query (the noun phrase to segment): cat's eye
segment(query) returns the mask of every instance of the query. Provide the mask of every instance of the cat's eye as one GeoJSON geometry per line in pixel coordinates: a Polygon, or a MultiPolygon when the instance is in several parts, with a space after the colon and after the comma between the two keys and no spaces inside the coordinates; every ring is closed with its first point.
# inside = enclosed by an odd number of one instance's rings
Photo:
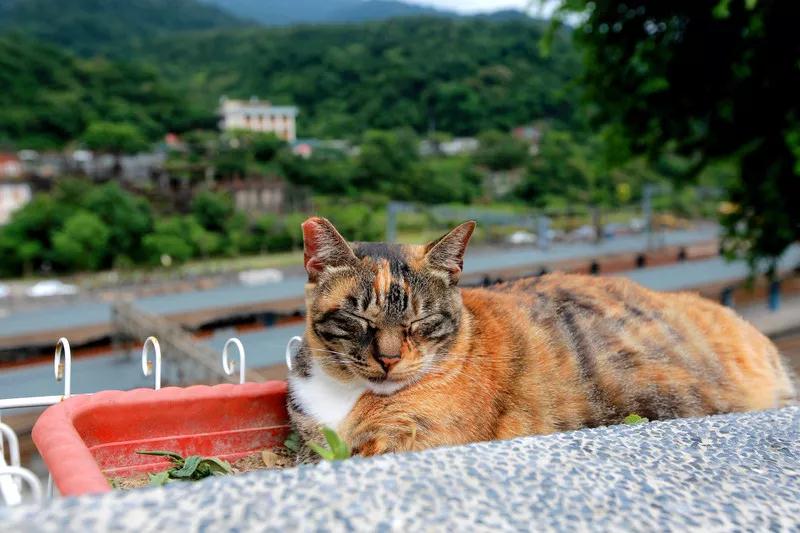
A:
{"type": "Polygon", "coordinates": [[[339,313],[349,317],[360,321],[366,325],[371,328],[375,328],[375,324],[369,319],[361,315],[344,310],[339,310],[339,313]]]}
{"type": "Polygon", "coordinates": [[[429,321],[432,319],[443,319],[444,317],[442,314],[438,313],[433,313],[417,319],[412,321],[409,326],[412,326],[421,322],[425,321],[429,321]]]}
{"type": "Polygon", "coordinates": [[[409,327],[411,333],[425,337],[429,336],[433,333],[436,332],[445,320],[445,316],[439,313],[434,313],[412,321],[409,327]]]}

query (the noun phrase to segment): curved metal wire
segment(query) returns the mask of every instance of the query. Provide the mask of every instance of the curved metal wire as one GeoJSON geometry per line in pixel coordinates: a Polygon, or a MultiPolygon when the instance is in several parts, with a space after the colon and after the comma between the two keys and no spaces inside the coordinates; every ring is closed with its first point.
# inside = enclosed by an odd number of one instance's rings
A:
{"type": "MultiPolygon", "coordinates": [[[[8,443],[9,457],[11,466],[21,466],[20,454],[18,437],[11,427],[3,423],[0,423],[0,438],[1,440],[4,436],[8,443]]],[[[0,452],[5,449],[4,445],[0,445],[0,452]]]]}
{"type": "Polygon", "coordinates": [[[18,477],[26,481],[31,489],[31,493],[35,501],[39,504],[42,500],[42,487],[39,480],[30,470],[17,466],[8,466],[6,467],[0,467],[0,477],[5,476],[18,477]]]}
{"type": "Polygon", "coordinates": [[[302,341],[302,337],[298,336],[293,336],[287,343],[285,352],[285,356],[287,368],[291,371],[292,367],[294,355],[296,355],[297,351],[293,346],[296,345],[298,349],[302,341]]]}
{"type": "Polygon", "coordinates": [[[151,344],[153,346],[155,361],[155,368],[154,389],[158,391],[161,387],[161,352],[160,345],[156,337],[150,336],[144,342],[142,350],[142,371],[145,376],[150,376],[153,372],[153,363],[148,359],[149,352],[148,348],[151,344]]]}
{"type": "Polygon", "coordinates": [[[235,372],[236,365],[236,361],[230,361],[228,353],[229,347],[232,344],[237,347],[239,355],[239,375],[239,383],[241,384],[245,383],[246,375],[246,357],[245,350],[241,341],[235,337],[227,339],[222,352],[222,363],[224,371],[227,375],[231,375],[235,372]]]}
{"type": "Polygon", "coordinates": [[[56,344],[54,359],[54,371],[56,382],[64,381],[64,399],[69,398],[71,394],[71,350],[69,342],[65,337],[61,337],[56,344]],[[62,353],[64,361],[62,363],[62,353]]]}

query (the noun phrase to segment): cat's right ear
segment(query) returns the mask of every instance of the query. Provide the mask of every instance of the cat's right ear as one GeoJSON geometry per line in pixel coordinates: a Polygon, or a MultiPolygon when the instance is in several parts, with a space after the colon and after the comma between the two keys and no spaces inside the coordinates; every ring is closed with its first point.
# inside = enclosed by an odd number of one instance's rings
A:
{"type": "Polygon", "coordinates": [[[311,217],[301,224],[304,241],[304,265],[309,277],[309,281],[315,282],[324,269],[328,267],[342,266],[353,262],[356,258],[352,250],[345,240],[327,219],[319,217],[311,217]]]}

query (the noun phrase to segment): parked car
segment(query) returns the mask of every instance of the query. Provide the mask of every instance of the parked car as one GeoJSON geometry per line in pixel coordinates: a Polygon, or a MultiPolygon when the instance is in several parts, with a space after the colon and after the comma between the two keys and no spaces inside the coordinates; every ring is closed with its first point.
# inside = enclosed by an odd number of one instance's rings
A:
{"type": "Polygon", "coordinates": [[[596,229],[592,226],[588,225],[584,225],[572,231],[568,236],[568,240],[573,242],[578,241],[591,241],[596,239],[597,235],[596,229]]]}
{"type": "Polygon", "coordinates": [[[507,242],[514,245],[533,244],[537,243],[537,237],[535,234],[525,231],[517,231],[507,236],[507,242]]]}
{"type": "Polygon", "coordinates": [[[52,296],[73,295],[78,293],[78,289],[75,285],[67,284],[59,280],[45,280],[36,283],[27,289],[25,292],[27,296],[35,298],[52,296]]]}
{"type": "Polygon", "coordinates": [[[258,285],[279,282],[283,280],[283,274],[280,270],[268,268],[269,269],[264,269],[243,271],[239,273],[239,280],[242,284],[249,285],[258,285]]]}

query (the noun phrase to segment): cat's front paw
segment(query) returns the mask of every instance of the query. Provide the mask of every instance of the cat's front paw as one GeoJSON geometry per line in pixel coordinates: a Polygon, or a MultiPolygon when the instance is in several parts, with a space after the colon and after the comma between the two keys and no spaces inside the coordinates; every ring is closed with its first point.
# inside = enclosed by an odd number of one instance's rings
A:
{"type": "Polygon", "coordinates": [[[362,426],[358,432],[349,440],[354,455],[371,456],[389,453],[412,451],[421,448],[418,438],[417,425],[409,418],[402,417],[370,427],[362,426]]]}

